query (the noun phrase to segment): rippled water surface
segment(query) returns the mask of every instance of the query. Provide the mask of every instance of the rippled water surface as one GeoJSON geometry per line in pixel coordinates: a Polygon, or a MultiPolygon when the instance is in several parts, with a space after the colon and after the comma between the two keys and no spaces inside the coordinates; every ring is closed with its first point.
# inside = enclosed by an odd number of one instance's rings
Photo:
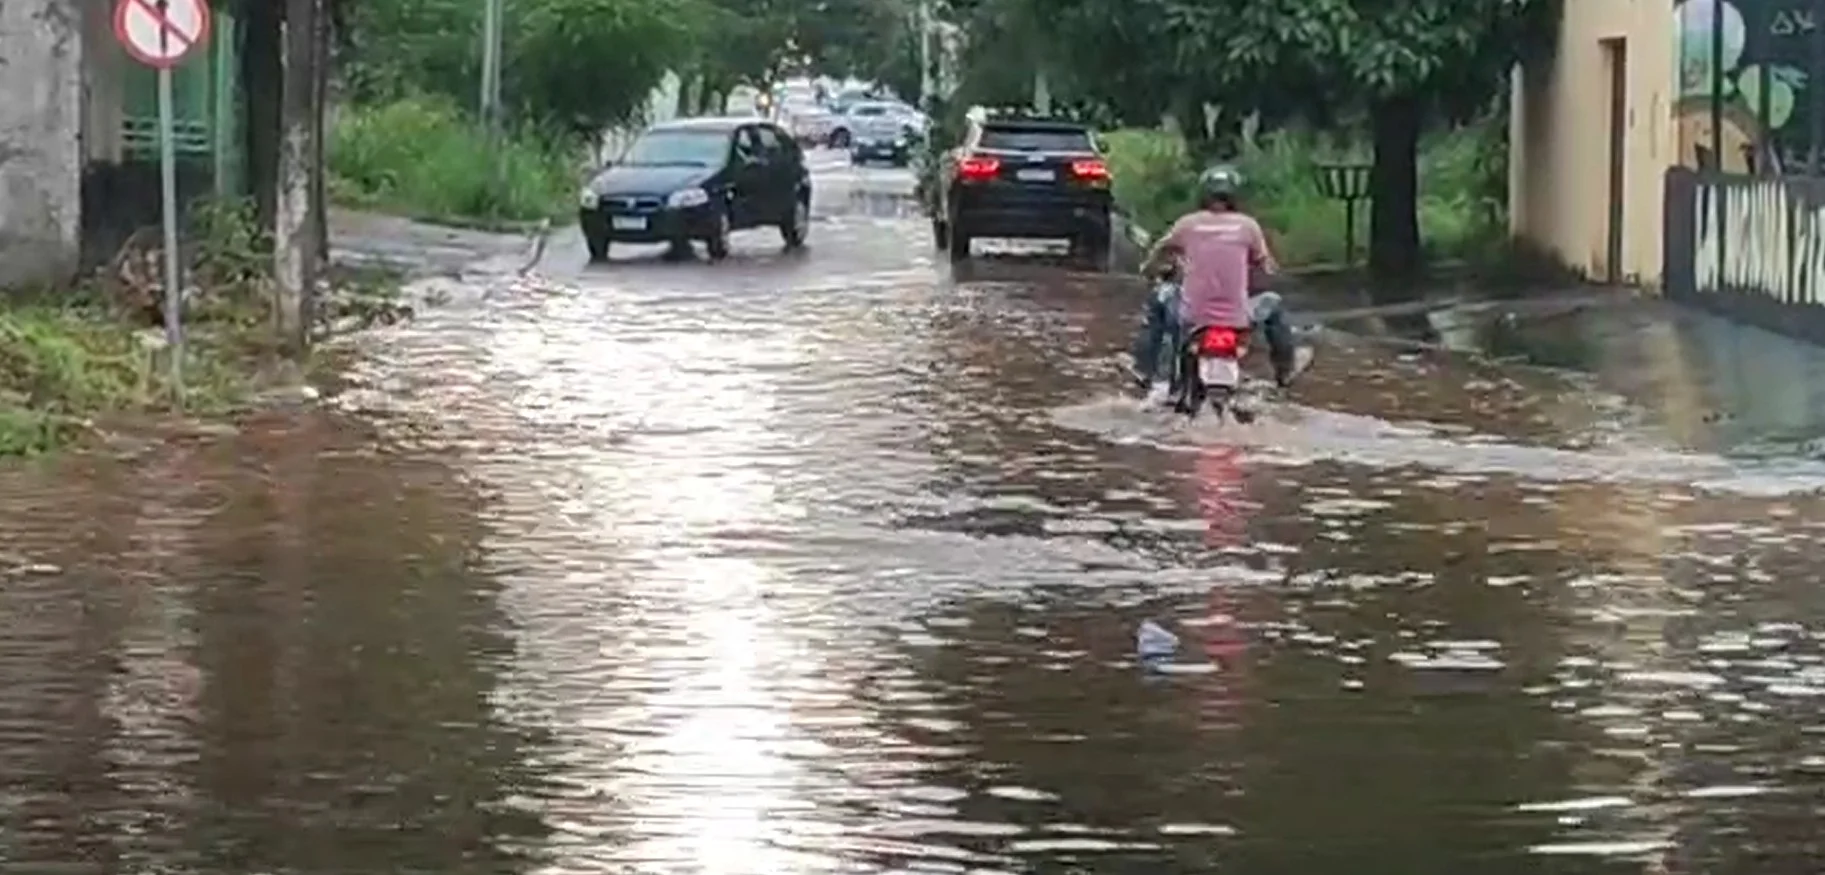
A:
{"type": "Polygon", "coordinates": [[[1287,872],[1817,872],[1825,769],[1825,588],[1818,584],[1824,466],[1683,452],[1642,427],[1620,400],[1566,379],[1331,340],[1299,396],[1250,429],[1176,425],[1118,396],[1115,358],[1129,331],[1134,290],[1037,259],[987,258],[953,279],[897,196],[903,176],[849,170],[826,174],[813,251],[784,256],[770,231],[740,237],[728,264],[666,264],[640,253],[584,271],[578,240],[556,240],[539,281],[492,282],[412,323],[364,339],[365,360],[335,412],[252,421],[240,434],[6,474],[0,640],[0,858],[20,872],[750,873],[1287,872]],[[1173,628],[1184,647],[1167,665],[1135,665],[1132,635],[1144,618],[1173,628]]]}

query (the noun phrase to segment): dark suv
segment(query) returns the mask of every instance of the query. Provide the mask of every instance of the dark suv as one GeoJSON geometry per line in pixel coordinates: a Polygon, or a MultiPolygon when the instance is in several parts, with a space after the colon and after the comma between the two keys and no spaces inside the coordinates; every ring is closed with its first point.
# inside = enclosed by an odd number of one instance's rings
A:
{"type": "Polygon", "coordinates": [[[777,226],[788,249],[803,245],[808,230],[811,184],[802,153],[791,137],[772,123],[749,118],[697,118],[657,124],[642,134],[620,159],[589,181],[580,194],[579,219],[592,262],[606,260],[611,243],[670,243],[675,253],[688,253],[691,241],[702,240],[711,259],[727,256],[731,232],[754,227],[777,226]]]}
{"type": "Polygon", "coordinates": [[[1025,117],[978,117],[968,122],[961,144],[943,155],[932,185],[932,228],[938,248],[948,249],[953,263],[969,259],[971,242],[978,237],[1069,239],[1073,253],[1100,268],[1107,264],[1111,235],[1110,171],[1090,128],[1080,123],[1025,117]]]}

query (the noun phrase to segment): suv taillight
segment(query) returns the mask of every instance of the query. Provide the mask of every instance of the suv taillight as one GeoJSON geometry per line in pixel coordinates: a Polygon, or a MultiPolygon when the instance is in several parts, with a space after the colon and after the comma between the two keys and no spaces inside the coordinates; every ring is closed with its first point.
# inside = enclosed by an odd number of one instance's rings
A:
{"type": "Polygon", "coordinates": [[[1071,170],[1073,177],[1081,180],[1094,181],[1106,181],[1111,177],[1107,163],[1100,159],[1074,160],[1071,164],[1071,170]]]}
{"type": "Polygon", "coordinates": [[[961,160],[958,167],[958,177],[965,181],[983,181],[995,178],[1000,169],[1000,161],[994,158],[976,157],[966,157],[961,160]]]}

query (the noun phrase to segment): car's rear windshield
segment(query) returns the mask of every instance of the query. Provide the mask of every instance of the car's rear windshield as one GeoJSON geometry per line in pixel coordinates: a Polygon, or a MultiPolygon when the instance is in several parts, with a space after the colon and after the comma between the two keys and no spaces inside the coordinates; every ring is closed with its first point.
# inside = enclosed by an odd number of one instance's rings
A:
{"type": "Polygon", "coordinates": [[[628,165],[669,165],[716,166],[723,163],[729,151],[730,134],[725,130],[656,129],[646,132],[635,141],[619,162],[628,165]]]}
{"type": "Polygon", "coordinates": [[[1079,128],[1021,127],[988,125],[982,129],[979,146],[986,149],[1028,152],[1094,152],[1094,143],[1088,130],[1079,128]]]}

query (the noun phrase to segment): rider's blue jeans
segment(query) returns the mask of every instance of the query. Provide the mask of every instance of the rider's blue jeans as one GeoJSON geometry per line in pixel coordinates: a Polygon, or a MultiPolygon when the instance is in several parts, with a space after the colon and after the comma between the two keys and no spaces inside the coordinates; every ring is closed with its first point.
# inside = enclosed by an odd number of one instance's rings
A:
{"type": "MultiPolygon", "coordinates": [[[[1151,382],[1163,380],[1171,373],[1170,354],[1176,351],[1182,339],[1177,285],[1163,283],[1155,286],[1148,298],[1144,324],[1132,350],[1134,368],[1138,378],[1151,382]]],[[[1250,298],[1249,311],[1252,330],[1259,333],[1268,346],[1270,359],[1277,379],[1283,382],[1289,377],[1294,363],[1295,343],[1291,328],[1286,318],[1280,294],[1263,292],[1250,298]]]]}
{"type": "Polygon", "coordinates": [[[1158,283],[1151,289],[1147,299],[1144,324],[1132,350],[1134,370],[1138,379],[1149,383],[1163,379],[1170,371],[1167,355],[1179,345],[1179,317],[1178,312],[1179,296],[1175,285],[1168,283],[1158,283]]]}

